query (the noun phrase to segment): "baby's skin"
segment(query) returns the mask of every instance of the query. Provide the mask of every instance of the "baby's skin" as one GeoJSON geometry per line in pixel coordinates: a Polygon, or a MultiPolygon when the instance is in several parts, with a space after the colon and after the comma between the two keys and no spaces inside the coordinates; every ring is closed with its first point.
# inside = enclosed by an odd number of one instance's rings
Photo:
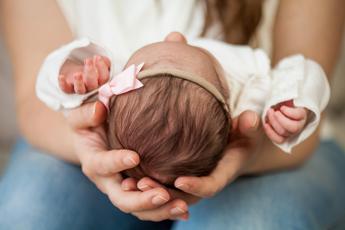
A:
{"type": "MultiPolygon", "coordinates": [[[[64,64],[61,69],[59,77],[59,86],[65,93],[72,94],[74,93],[79,94],[84,94],[97,88],[108,81],[110,72],[110,62],[108,58],[97,55],[94,56],[86,59],[85,58],[84,63],[76,63],[68,60],[64,64]]],[[[292,100],[281,103],[273,108],[270,108],[267,113],[263,127],[264,131],[269,139],[274,142],[280,144],[284,142],[289,138],[300,133],[306,124],[309,111],[305,108],[295,107],[292,100]]]]}

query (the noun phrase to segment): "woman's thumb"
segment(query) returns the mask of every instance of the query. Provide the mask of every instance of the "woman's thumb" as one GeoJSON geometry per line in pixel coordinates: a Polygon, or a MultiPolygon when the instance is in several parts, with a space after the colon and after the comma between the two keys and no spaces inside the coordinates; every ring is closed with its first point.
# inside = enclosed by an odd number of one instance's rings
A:
{"type": "Polygon", "coordinates": [[[258,114],[256,112],[248,110],[241,113],[238,118],[237,128],[241,134],[245,136],[250,137],[254,136],[259,130],[260,122],[260,118],[258,114]]]}
{"type": "Polygon", "coordinates": [[[71,110],[66,113],[66,117],[68,121],[68,122],[74,129],[78,129],[96,127],[100,125],[105,121],[107,114],[106,108],[105,107],[101,102],[97,101],[95,102],[86,104],[81,106],[81,107],[71,110]]]}

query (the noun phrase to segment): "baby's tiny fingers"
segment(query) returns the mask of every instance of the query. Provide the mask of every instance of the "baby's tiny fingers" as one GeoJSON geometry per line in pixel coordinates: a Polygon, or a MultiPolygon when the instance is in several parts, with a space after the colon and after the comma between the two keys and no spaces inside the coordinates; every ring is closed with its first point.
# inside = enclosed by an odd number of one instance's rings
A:
{"type": "Polygon", "coordinates": [[[92,59],[87,59],[85,60],[84,71],[84,80],[86,87],[88,91],[91,91],[97,88],[98,86],[98,76],[97,69],[94,67],[92,59]]]}
{"type": "Polygon", "coordinates": [[[94,61],[94,65],[97,69],[98,73],[98,81],[99,85],[101,85],[108,81],[110,72],[109,73],[109,68],[102,57],[100,56],[94,56],[93,63],[94,61]]]}
{"type": "Polygon", "coordinates": [[[74,91],[78,94],[84,94],[86,93],[86,89],[82,78],[83,78],[82,73],[78,72],[73,75],[74,83],[74,91]]]}
{"type": "Polygon", "coordinates": [[[287,131],[280,123],[276,118],[275,115],[276,112],[272,109],[269,109],[267,113],[268,121],[270,125],[278,135],[285,137],[285,136],[289,136],[289,133],[287,131]]]}
{"type": "Polygon", "coordinates": [[[264,130],[269,139],[278,144],[280,144],[284,142],[285,140],[285,138],[276,133],[273,129],[268,123],[265,123],[263,124],[264,130]]]}
{"type": "Polygon", "coordinates": [[[295,134],[301,131],[303,128],[305,124],[305,120],[298,121],[296,120],[292,120],[287,117],[279,111],[276,111],[275,113],[275,117],[278,121],[286,130],[292,134],[295,134]]]}
{"type": "Polygon", "coordinates": [[[74,93],[73,85],[67,82],[66,77],[66,75],[60,74],[58,78],[60,88],[66,93],[74,93]]]}
{"type": "Polygon", "coordinates": [[[109,71],[111,67],[111,63],[110,59],[104,56],[101,56],[101,58],[104,62],[106,65],[108,69],[109,71]]]}
{"type": "Polygon", "coordinates": [[[306,110],[303,108],[299,108],[284,106],[283,105],[280,109],[283,114],[290,118],[295,120],[299,120],[304,119],[307,115],[306,110]]]}

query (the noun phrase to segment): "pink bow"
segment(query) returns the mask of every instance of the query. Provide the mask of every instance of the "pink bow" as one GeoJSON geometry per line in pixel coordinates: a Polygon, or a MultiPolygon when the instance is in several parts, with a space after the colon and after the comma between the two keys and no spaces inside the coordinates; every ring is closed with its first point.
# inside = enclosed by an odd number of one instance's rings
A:
{"type": "Polygon", "coordinates": [[[114,77],[111,81],[101,86],[98,91],[99,93],[99,100],[105,105],[109,112],[109,102],[110,98],[114,95],[118,95],[137,89],[142,87],[143,85],[136,77],[142,68],[144,64],[145,63],[141,63],[141,64],[137,66],[133,64],[114,77]]]}

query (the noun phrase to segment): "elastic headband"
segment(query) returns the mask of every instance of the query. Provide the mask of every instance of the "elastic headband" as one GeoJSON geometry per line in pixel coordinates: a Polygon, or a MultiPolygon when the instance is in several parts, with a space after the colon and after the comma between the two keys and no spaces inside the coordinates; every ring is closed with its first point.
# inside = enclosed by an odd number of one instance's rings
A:
{"type": "Polygon", "coordinates": [[[144,86],[139,80],[147,78],[162,77],[161,74],[167,74],[166,77],[173,77],[182,79],[194,83],[198,85],[204,89],[216,98],[222,105],[222,106],[230,119],[230,111],[229,106],[221,93],[217,89],[216,87],[209,82],[203,78],[197,75],[184,71],[176,69],[151,69],[140,71],[144,65],[144,62],[139,65],[132,65],[127,68],[120,73],[114,76],[110,81],[99,88],[99,99],[106,107],[109,112],[109,104],[110,98],[114,95],[118,95],[126,93],[130,91],[138,89],[144,86]]]}
{"type": "Polygon", "coordinates": [[[147,78],[162,77],[159,75],[164,74],[168,74],[167,77],[173,77],[178,78],[189,81],[198,85],[207,91],[217,99],[222,105],[227,114],[230,114],[230,110],[228,105],[222,94],[218,91],[216,87],[209,82],[203,78],[197,75],[195,75],[189,72],[184,71],[177,69],[171,69],[167,68],[169,69],[152,69],[144,70],[138,73],[137,78],[140,80],[147,78]]]}

